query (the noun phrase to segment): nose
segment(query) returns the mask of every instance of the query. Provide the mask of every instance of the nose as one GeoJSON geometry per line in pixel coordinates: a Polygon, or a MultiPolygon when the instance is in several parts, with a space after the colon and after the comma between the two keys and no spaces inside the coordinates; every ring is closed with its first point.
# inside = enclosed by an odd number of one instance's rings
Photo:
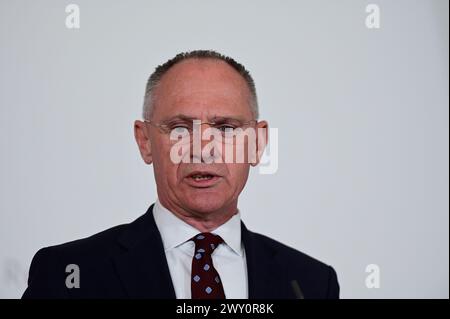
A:
{"type": "Polygon", "coordinates": [[[215,135],[214,130],[210,129],[212,128],[211,123],[203,122],[199,121],[194,121],[194,129],[193,140],[191,146],[191,158],[194,163],[212,163],[217,162],[222,156],[222,145],[215,135]],[[197,134],[194,133],[197,129],[197,134]]]}

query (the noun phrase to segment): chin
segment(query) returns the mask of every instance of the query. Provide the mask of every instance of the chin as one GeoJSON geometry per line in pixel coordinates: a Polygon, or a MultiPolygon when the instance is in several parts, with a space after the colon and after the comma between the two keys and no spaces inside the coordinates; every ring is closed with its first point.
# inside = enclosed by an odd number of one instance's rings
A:
{"type": "Polygon", "coordinates": [[[187,197],[185,202],[187,207],[196,212],[204,214],[217,211],[223,208],[226,204],[226,200],[222,194],[209,192],[198,192],[197,194],[193,194],[187,197]]]}

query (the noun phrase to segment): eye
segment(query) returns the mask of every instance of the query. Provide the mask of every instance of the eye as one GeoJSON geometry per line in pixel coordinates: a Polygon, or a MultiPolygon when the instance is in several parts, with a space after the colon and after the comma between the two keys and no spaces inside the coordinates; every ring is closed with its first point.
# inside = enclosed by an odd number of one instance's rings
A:
{"type": "Polygon", "coordinates": [[[236,128],[235,126],[227,124],[223,124],[216,127],[222,132],[233,132],[236,128]]]}
{"type": "Polygon", "coordinates": [[[186,125],[181,124],[177,124],[172,127],[171,130],[178,134],[184,134],[188,133],[189,129],[190,128],[186,125]]]}

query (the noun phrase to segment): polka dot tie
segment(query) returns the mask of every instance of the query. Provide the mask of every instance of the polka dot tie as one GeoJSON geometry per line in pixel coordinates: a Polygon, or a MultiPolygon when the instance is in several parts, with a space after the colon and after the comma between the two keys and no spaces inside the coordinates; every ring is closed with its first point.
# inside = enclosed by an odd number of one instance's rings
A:
{"type": "Polygon", "coordinates": [[[219,236],[211,233],[200,233],[192,238],[195,244],[195,250],[192,262],[191,279],[191,291],[192,299],[225,299],[225,295],[220,277],[213,265],[211,256],[213,252],[224,240],[219,236]]]}

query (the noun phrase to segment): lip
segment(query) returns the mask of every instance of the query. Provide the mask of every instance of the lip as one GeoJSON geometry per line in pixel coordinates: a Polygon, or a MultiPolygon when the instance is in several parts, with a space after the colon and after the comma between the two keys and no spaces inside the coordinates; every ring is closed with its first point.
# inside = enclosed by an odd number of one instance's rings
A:
{"type": "Polygon", "coordinates": [[[214,186],[219,183],[222,178],[222,177],[213,172],[207,171],[194,171],[187,175],[184,179],[188,185],[198,188],[205,188],[214,186]],[[202,180],[195,180],[195,179],[191,177],[196,175],[211,175],[212,177],[213,178],[202,180]]]}

